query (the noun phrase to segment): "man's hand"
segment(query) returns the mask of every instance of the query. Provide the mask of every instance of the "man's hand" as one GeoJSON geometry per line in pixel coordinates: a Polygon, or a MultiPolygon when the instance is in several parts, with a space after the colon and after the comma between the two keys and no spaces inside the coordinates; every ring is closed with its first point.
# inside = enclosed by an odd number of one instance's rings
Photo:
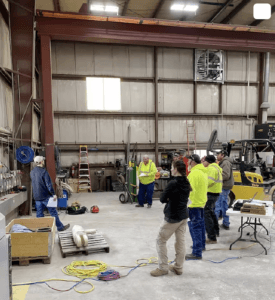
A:
{"type": "Polygon", "coordinates": [[[53,197],[53,201],[57,201],[57,196],[55,194],[53,197]]]}

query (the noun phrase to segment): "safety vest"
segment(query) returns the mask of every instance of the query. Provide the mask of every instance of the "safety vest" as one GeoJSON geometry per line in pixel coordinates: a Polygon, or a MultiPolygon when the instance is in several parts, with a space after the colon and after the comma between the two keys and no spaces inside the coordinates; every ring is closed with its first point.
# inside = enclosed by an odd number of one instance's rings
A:
{"type": "Polygon", "coordinates": [[[154,162],[151,161],[153,160],[149,160],[148,164],[146,165],[142,162],[140,163],[138,172],[140,176],[141,173],[143,173],[149,176],[142,177],[139,177],[140,182],[145,185],[147,185],[155,181],[155,175],[157,172],[156,166],[155,166],[154,162]]]}
{"type": "Polygon", "coordinates": [[[210,164],[207,169],[208,169],[208,190],[206,190],[210,193],[221,193],[222,191],[222,182],[223,184],[222,175],[222,168],[219,167],[218,164],[214,163],[212,164],[210,164]]]}

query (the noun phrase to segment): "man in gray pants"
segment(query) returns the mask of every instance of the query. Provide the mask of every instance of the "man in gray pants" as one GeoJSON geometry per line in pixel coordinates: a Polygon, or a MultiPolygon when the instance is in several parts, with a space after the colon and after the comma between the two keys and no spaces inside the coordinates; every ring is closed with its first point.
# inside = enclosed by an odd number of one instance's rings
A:
{"type": "MultiPolygon", "coordinates": [[[[219,197],[216,203],[215,209],[215,213],[218,220],[221,215],[223,219],[222,227],[227,230],[229,230],[229,226],[230,224],[229,220],[229,216],[225,215],[228,208],[228,198],[230,191],[233,187],[234,183],[233,171],[232,170],[232,165],[229,159],[228,154],[226,150],[223,150],[218,153],[217,158],[220,167],[222,168],[223,172],[222,171],[223,183],[222,192],[219,197]]],[[[220,233],[216,233],[217,235],[220,233]]]]}

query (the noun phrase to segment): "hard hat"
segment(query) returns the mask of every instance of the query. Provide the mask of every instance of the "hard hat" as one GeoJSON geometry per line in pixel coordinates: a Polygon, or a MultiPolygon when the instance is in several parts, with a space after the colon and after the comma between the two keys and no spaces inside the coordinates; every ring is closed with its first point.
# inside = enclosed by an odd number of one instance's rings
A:
{"type": "Polygon", "coordinates": [[[37,156],[34,158],[34,162],[37,164],[40,164],[41,162],[45,160],[46,159],[42,156],[37,156]]]}

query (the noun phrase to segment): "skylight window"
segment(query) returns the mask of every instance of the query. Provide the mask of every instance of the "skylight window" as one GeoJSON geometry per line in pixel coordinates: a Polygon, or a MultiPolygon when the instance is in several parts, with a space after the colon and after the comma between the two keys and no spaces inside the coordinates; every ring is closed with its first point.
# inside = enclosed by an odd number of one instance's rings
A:
{"type": "Polygon", "coordinates": [[[199,7],[198,5],[193,5],[177,4],[173,4],[170,9],[176,11],[181,11],[192,12],[196,12],[199,7]]]}
{"type": "Polygon", "coordinates": [[[86,77],[87,101],[87,106],[88,110],[101,111],[117,111],[121,110],[121,84],[119,78],[108,78],[86,77]]]}
{"type": "Polygon", "coordinates": [[[171,6],[171,10],[182,11],[184,10],[185,5],[183,5],[175,4],[171,6]]]}
{"type": "Polygon", "coordinates": [[[111,6],[95,5],[91,5],[90,8],[91,11],[107,12],[110,12],[118,14],[119,10],[120,9],[116,6],[111,6]]]}

